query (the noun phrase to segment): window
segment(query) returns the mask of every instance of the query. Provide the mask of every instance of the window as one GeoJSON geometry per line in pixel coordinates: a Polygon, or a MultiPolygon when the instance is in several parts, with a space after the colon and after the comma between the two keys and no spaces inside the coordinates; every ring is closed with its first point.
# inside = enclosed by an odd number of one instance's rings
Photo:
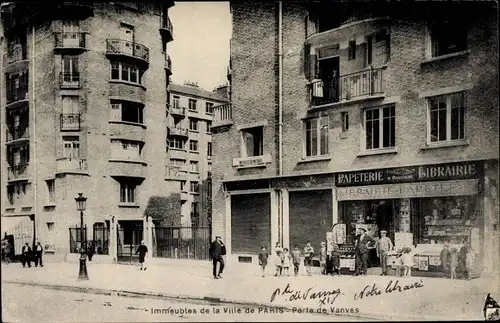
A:
{"type": "Polygon", "coordinates": [[[329,130],[328,116],[323,117],[315,118],[305,121],[305,151],[307,157],[316,156],[327,155],[329,151],[328,148],[328,128],[329,130]]]}
{"type": "Polygon", "coordinates": [[[241,131],[242,135],[243,145],[242,157],[263,156],[263,129],[265,129],[261,126],[259,127],[249,128],[241,131]]]}
{"type": "Polygon", "coordinates": [[[365,110],[365,127],[366,149],[374,149],[395,147],[395,106],[386,106],[384,107],[378,107],[365,110]]]}
{"type": "Polygon", "coordinates": [[[199,162],[197,161],[190,161],[191,172],[195,172],[198,173],[199,171],[199,162]]]}
{"type": "Polygon", "coordinates": [[[121,101],[111,100],[111,120],[129,122],[143,124],[143,105],[139,103],[125,101],[119,102],[121,101]]]}
{"type": "Polygon", "coordinates": [[[348,59],[350,60],[354,60],[356,57],[356,42],[354,39],[353,41],[349,41],[348,48],[348,59]]]}
{"type": "Polygon", "coordinates": [[[189,99],[189,105],[188,109],[191,111],[197,111],[197,100],[191,99],[189,99]]]}
{"type": "Polygon", "coordinates": [[[192,202],[191,205],[191,222],[192,226],[198,226],[199,224],[199,203],[197,202],[192,202]]]}
{"type": "Polygon", "coordinates": [[[30,151],[28,145],[23,145],[21,146],[13,146],[8,148],[8,154],[7,154],[9,161],[10,165],[15,167],[18,166],[24,166],[28,164],[29,164],[30,158],[30,154],[29,156],[30,151]]]}
{"type": "Polygon", "coordinates": [[[212,103],[206,102],[205,107],[206,105],[206,110],[204,111],[208,114],[213,114],[213,108],[214,104],[212,103]]]}
{"type": "Polygon", "coordinates": [[[390,34],[389,29],[385,29],[378,32],[374,35],[373,54],[374,65],[379,66],[386,64],[389,60],[390,56],[390,34]]]}
{"type": "Polygon", "coordinates": [[[341,112],[342,130],[342,132],[344,132],[348,131],[349,127],[349,117],[348,112],[344,111],[345,112],[341,112]]]}
{"type": "Polygon", "coordinates": [[[111,158],[114,159],[129,160],[140,161],[142,156],[141,157],[142,148],[141,143],[137,141],[121,140],[111,140],[111,158]]]}
{"type": "Polygon", "coordinates": [[[137,184],[129,182],[123,182],[121,183],[120,184],[120,202],[123,203],[135,203],[136,201],[136,190],[137,184]]]}
{"type": "Polygon", "coordinates": [[[125,81],[138,84],[141,84],[142,71],[140,71],[138,67],[134,65],[126,63],[118,62],[111,62],[111,80],[118,80],[125,81]]]}
{"type": "Polygon", "coordinates": [[[182,168],[185,166],[186,162],[185,160],[179,159],[171,159],[170,162],[171,165],[174,166],[182,168]]]}
{"type": "Polygon", "coordinates": [[[46,181],[47,193],[47,202],[52,203],[56,202],[55,201],[55,180],[51,179],[53,180],[48,180],[46,181]]]}
{"type": "Polygon", "coordinates": [[[195,193],[199,193],[199,183],[196,181],[191,181],[190,184],[190,192],[195,193]]]}
{"type": "Polygon", "coordinates": [[[198,131],[198,120],[193,119],[189,119],[189,130],[194,131],[198,131]]]}
{"type": "Polygon", "coordinates": [[[467,50],[467,27],[463,20],[450,18],[445,18],[438,22],[434,22],[430,24],[431,52],[431,57],[436,57],[466,50],[467,50]]]}
{"type": "Polygon", "coordinates": [[[79,86],[79,79],[78,56],[70,55],[63,55],[62,58],[61,70],[62,76],[62,85],[67,86],[79,86]]]}
{"type": "Polygon", "coordinates": [[[430,142],[441,142],[465,139],[465,108],[464,91],[455,93],[428,98],[429,113],[428,132],[428,141],[430,138],[430,142]]]}
{"type": "Polygon", "coordinates": [[[62,99],[62,113],[65,115],[70,115],[79,114],[79,97],[77,96],[63,96],[62,99]]]}
{"type": "Polygon", "coordinates": [[[190,151],[198,151],[198,141],[194,140],[190,140],[190,151]]]}
{"type": "Polygon", "coordinates": [[[77,136],[63,136],[63,157],[71,159],[76,159],[80,157],[79,154],[79,150],[80,146],[79,137],[77,136]]]}
{"type": "Polygon", "coordinates": [[[186,181],[181,181],[180,184],[180,189],[181,191],[185,191],[186,185],[186,181]]]}
{"type": "Polygon", "coordinates": [[[171,140],[170,138],[170,148],[180,149],[184,149],[184,141],[176,138],[172,138],[171,140]]]}
{"type": "Polygon", "coordinates": [[[206,124],[206,131],[207,133],[211,133],[211,127],[212,123],[211,121],[207,121],[206,124]]]}
{"type": "Polygon", "coordinates": [[[173,96],[173,107],[176,108],[180,108],[180,97],[178,96],[173,96]]]}
{"type": "Polygon", "coordinates": [[[207,145],[207,156],[212,156],[212,142],[208,142],[207,145]]]}
{"type": "Polygon", "coordinates": [[[7,185],[7,193],[8,201],[9,205],[14,205],[14,201],[15,187],[14,185],[7,185]]]}

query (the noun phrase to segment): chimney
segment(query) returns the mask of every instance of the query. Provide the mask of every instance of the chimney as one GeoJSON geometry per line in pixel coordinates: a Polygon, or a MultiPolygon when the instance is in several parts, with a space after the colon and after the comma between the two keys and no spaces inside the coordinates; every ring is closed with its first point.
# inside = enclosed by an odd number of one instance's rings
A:
{"type": "Polygon", "coordinates": [[[230,88],[228,84],[224,84],[226,85],[222,85],[214,89],[213,93],[214,92],[225,100],[228,101],[230,101],[230,88]]]}

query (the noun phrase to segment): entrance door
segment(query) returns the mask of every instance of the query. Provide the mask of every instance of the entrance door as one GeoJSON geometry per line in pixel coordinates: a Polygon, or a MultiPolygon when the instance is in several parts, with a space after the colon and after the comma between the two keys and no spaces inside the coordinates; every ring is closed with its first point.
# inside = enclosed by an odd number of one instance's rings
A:
{"type": "Polygon", "coordinates": [[[133,55],[133,51],[134,33],[134,28],[131,26],[125,25],[121,25],[120,30],[121,28],[121,39],[123,40],[122,51],[126,54],[133,55]]]}
{"type": "Polygon", "coordinates": [[[339,76],[340,72],[339,61],[339,56],[329,58],[320,60],[319,61],[319,78],[323,81],[324,85],[324,99],[328,102],[337,102],[339,99],[339,76]]]}
{"type": "Polygon", "coordinates": [[[119,221],[119,227],[117,230],[117,262],[127,263],[138,262],[138,255],[134,255],[137,249],[143,239],[143,228],[142,221],[119,221]]]}

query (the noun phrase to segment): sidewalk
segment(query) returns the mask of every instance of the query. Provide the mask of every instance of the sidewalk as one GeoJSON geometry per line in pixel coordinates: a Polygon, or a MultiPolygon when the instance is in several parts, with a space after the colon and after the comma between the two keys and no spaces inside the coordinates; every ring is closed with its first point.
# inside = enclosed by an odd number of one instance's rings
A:
{"type": "Polygon", "coordinates": [[[355,313],[337,313],[342,316],[349,315],[370,319],[397,320],[472,320],[476,319],[483,320],[482,311],[486,294],[490,293],[498,300],[500,294],[498,281],[485,278],[475,279],[471,281],[413,277],[398,279],[402,290],[404,286],[417,282],[421,287],[387,293],[386,288],[390,281],[396,281],[395,277],[367,276],[354,277],[350,276],[335,277],[318,275],[293,277],[272,277],[272,268],[268,268],[268,276],[262,279],[257,266],[245,264],[229,264],[222,280],[214,280],[211,274],[211,266],[210,262],[187,261],[183,267],[177,262],[173,262],[172,266],[150,266],[146,272],[140,271],[137,266],[88,263],[89,281],[77,282],[78,264],[70,263],[50,263],[42,268],[22,268],[20,264],[2,265],[2,282],[27,283],[56,286],[65,289],[93,292],[105,291],[140,294],[146,297],[150,296],[187,299],[219,300],[223,302],[265,306],[308,309],[316,311],[320,308],[328,314],[353,307],[355,313]],[[364,294],[370,290],[374,283],[381,292],[378,296],[376,292],[355,300],[354,295],[368,286],[364,294]],[[272,302],[271,295],[279,288],[282,294],[288,283],[292,292],[282,296],[278,293],[272,302]],[[334,290],[341,290],[335,299],[334,290]],[[310,289],[306,299],[302,297],[310,289]]]}

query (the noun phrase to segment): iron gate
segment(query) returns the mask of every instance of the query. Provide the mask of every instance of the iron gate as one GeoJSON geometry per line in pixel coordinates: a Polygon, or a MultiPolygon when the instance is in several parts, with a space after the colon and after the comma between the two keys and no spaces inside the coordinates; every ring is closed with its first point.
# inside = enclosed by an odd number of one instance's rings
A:
{"type": "Polygon", "coordinates": [[[155,227],[153,234],[153,257],[168,258],[191,259],[205,260],[209,259],[209,250],[211,239],[210,227],[155,227]]]}
{"type": "Polygon", "coordinates": [[[139,255],[136,254],[137,249],[143,239],[143,226],[137,226],[130,228],[119,228],[117,231],[117,262],[122,263],[128,263],[130,264],[139,262],[139,255]]]}

